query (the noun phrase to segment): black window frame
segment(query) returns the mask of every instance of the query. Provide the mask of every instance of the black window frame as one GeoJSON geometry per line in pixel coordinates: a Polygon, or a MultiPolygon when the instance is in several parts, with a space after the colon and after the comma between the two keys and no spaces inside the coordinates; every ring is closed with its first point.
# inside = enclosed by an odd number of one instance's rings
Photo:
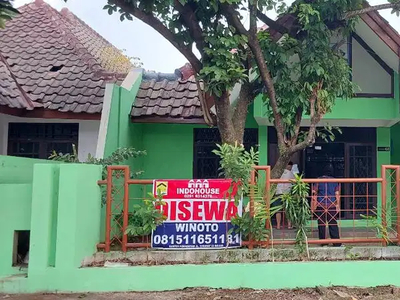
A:
{"type": "MultiPolygon", "coordinates": [[[[219,133],[218,128],[193,128],[193,179],[212,179],[221,178],[218,175],[219,162],[219,158],[215,154],[209,153],[205,153],[208,159],[213,159],[216,161],[214,163],[216,168],[215,172],[213,176],[205,176],[205,174],[201,174],[201,170],[200,166],[202,157],[199,154],[198,147],[203,147],[211,149],[216,149],[216,144],[221,142],[220,134],[219,133]]],[[[244,134],[244,140],[243,145],[247,151],[252,147],[258,149],[259,138],[258,133],[258,128],[246,128],[244,134]]]]}
{"type": "Polygon", "coordinates": [[[40,123],[18,122],[11,122],[8,126],[8,138],[7,155],[14,156],[31,158],[46,159],[50,156],[53,150],[59,153],[71,153],[73,143],[78,150],[79,130],[79,123],[40,123]],[[26,145],[28,149],[24,152],[21,145],[26,145]]]}

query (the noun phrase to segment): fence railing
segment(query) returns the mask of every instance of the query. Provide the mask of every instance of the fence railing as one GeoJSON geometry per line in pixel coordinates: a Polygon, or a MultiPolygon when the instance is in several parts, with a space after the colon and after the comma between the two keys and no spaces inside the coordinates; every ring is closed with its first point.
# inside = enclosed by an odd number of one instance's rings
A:
{"type": "MultiPolygon", "coordinates": [[[[313,190],[317,184],[337,183],[339,187],[340,201],[340,210],[336,213],[330,206],[319,207],[312,215],[307,228],[307,238],[309,244],[366,244],[379,243],[383,245],[389,243],[399,243],[400,231],[400,166],[382,165],[380,178],[346,178],[324,179],[303,179],[313,190]],[[320,231],[325,231],[326,239],[320,239],[320,231]],[[337,228],[332,224],[337,222],[337,228]]],[[[106,189],[105,241],[97,246],[107,252],[114,248],[125,252],[129,249],[136,248],[151,247],[149,237],[137,238],[129,240],[126,233],[133,204],[142,202],[152,190],[153,180],[130,179],[130,171],[128,166],[109,166],[106,180],[97,182],[106,189]]],[[[248,241],[243,241],[243,245],[251,249],[256,246],[267,247],[296,244],[296,229],[289,229],[284,210],[281,211],[282,219],[280,230],[277,226],[276,217],[272,218],[271,222],[266,222],[266,226],[271,232],[269,239],[262,241],[256,241],[250,236],[248,241]]],[[[271,187],[280,183],[290,183],[290,180],[271,179],[271,166],[256,166],[251,173],[250,186],[254,186],[262,180],[265,191],[271,191],[271,187]]],[[[249,198],[249,205],[250,215],[254,218],[255,208],[255,198],[254,191],[250,191],[249,198]]],[[[264,192],[264,199],[267,209],[270,205],[272,195],[268,192],[264,192]]],[[[308,200],[311,202],[311,192],[308,200]]]]}

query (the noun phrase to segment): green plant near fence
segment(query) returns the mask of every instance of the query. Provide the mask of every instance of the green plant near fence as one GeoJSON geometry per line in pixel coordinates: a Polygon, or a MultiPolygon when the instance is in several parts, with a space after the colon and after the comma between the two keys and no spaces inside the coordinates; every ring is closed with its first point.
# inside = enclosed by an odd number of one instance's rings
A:
{"type": "MultiPolygon", "coordinates": [[[[99,165],[103,165],[102,178],[103,180],[107,178],[107,166],[118,165],[125,162],[130,159],[134,159],[146,155],[146,151],[139,151],[134,148],[130,147],[116,149],[111,155],[105,158],[97,158],[90,154],[89,154],[85,161],[80,161],[78,157],[78,153],[75,145],[72,145],[73,153],[62,154],[64,153],[58,153],[53,150],[53,152],[49,157],[51,160],[69,163],[79,163],[99,165]]],[[[130,173],[130,178],[136,178],[144,173],[140,170],[138,171],[134,171],[130,173]]],[[[106,188],[102,185],[102,205],[106,204],[106,188]]]]}
{"type": "Polygon", "coordinates": [[[307,230],[306,228],[307,224],[311,218],[312,214],[308,200],[310,189],[309,184],[304,182],[302,175],[298,175],[296,174],[292,184],[290,193],[282,195],[282,200],[283,208],[286,214],[287,218],[297,230],[296,235],[296,246],[301,254],[306,251],[309,258],[307,234],[307,230]]]}
{"type": "MultiPolygon", "coordinates": [[[[243,145],[235,144],[233,145],[227,144],[217,145],[217,149],[212,152],[220,157],[220,173],[226,178],[232,179],[232,189],[234,185],[238,186],[238,191],[235,197],[236,203],[242,197],[251,195],[254,202],[254,216],[251,216],[248,206],[244,211],[242,216],[236,216],[230,220],[234,226],[229,232],[241,233],[243,240],[249,240],[250,236],[255,241],[262,241],[266,240],[270,237],[271,231],[265,227],[266,222],[270,223],[273,215],[281,209],[281,207],[272,205],[272,208],[266,206],[265,200],[267,192],[264,185],[260,183],[253,184],[249,184],[252,168],[259,163],[259,152],[252,148],[247,152],[243,145]]],[[[270,204],[272,204],[278,199],[272,199],[270,204]]]]}
{"type": "Polygon", "coordinates": [[[386,203],[386,207],[382,207],[381,216],[387,220],[385,224],[382,222],[382,218],[379,218],[378,208],[375,207],[371,210],[369,215],[360,214],[361,218],[365,220],[370,224],[372,228],[374,228],[378,237],[382,237],[388,245],[395,244],[392,237],[397,237],[397,230],[396,225],[397,219],[393,224],[388,223],[388,219],[390,219],[397,215],[397,208],[390,203],[386,203]]]}
{"type": "Polygon", "coordinates": [[[249,151],[246,151],[243,145],[235,143],[235,145],[225,144],[221,145],[217,144],[217,149],[211,151],[220,158],[220,168],[219,166],[220,175],[228,179],[232,179],[231,192],[234,186],[238,187],[235,196],[236,205],[242,197],[249,193],[249,182],[250,176],[253,166],[257,165],[259,161],[259,152],[252,147],[249,151]]]}
{"type": "Polygon", "coordinates": [[[133,208],[133,212],[129,214],[128,226],[125,232],[129,237],[142,237],[149,236],[156,227],[162,224],[166,219],[162,212],[159,208],[166,204],[163,200],[162,194],[158,193],[160,195],[156,197],[152,193],[148,193],[149,199],[145,199],[142,205],[136,204],[133,208]]]}
{"type": "Polygon", "coordinates": [[[251,192],[254,205],[254,216],[251,218],[249,203],[241,216],[237,216],[232,218],[231,222],[235,227],[231,229],[232,232],[241,233],[243,240],[249,240],[250,236],[255,241],[265,241],[271,238],[272,233],[271,230],[266,228],[266,224],[269,223],[269,228],[272,228],[271,220],[276,213],[282,210],[282,205],[274,205],[279,199],[270,195],[270,206],[268,207],[265,201],[267,191],[265,189],[265,184],[259,183],[249,186],[251,192]]]}

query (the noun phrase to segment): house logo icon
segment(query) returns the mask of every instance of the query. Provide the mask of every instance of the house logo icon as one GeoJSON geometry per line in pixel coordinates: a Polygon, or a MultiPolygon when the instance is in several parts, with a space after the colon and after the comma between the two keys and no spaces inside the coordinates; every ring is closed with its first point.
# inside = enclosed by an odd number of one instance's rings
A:
{"type": "Polygon", "coordinates": [[[156,188],[155,195],[167,195],[168,191],[168,182],[166,181],[157,181],[156,184],[156,188]]]}
{"type": "Polygon", "coordinates": [[[209,188],[209,184],[208,180],[200,181],[202,180],[190,180],[188,184],[188,188],[203,189],[209,188]]]}

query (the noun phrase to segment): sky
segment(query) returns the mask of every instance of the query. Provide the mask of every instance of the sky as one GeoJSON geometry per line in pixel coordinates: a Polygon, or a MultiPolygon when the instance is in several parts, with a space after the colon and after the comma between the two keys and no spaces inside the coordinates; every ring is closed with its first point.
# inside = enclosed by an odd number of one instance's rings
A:
{"type": "MultiPolygon", "coordinates": [[[[125,49],[128,56],[132,56],[139,57],[143,63],[145,69],[153,71],[171,73],[176,69],[182,66],[186,63],[186,59],[165,39],[153,29],[144,23],[138,20],[120,22],[118,13],[111,16],[102,8],[106,4],[107,0],[70,0],[66,3],[62,0],[44,0],[59,11],[62,7],[66,7],[119,49],[125,49]]],[[[400,31],[400,18],[390,14],[390,10],[380,12],[399,33],[400,31]]],[[[14,6],[19,7],[35,0],[14,0],[14,6]]],[[[387,3],[387,0],[371,0],[368,2],[372,5],[387,3]]],[[[287,3],[293,2],[288,0],[287,3]]]]}

